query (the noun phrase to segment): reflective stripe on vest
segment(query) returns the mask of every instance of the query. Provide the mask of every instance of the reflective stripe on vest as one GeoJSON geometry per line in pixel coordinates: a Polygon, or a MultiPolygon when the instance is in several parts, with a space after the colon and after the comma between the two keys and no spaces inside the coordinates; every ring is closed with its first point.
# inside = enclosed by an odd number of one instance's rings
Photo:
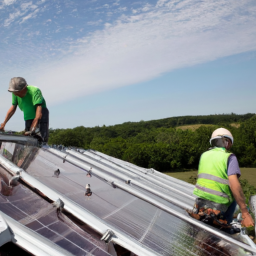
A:
{"type": "Polygon", "coordinates": [[[218,182],[222,184],[229,185],[229,180],[223,179],[219,177],[209,174],[203,173],[199,174],[198,173],[198,178],[201,178],[211,180],[218,182]]]}
{"type": "Polygon", "coordinates": [[[202,187],[197,184],[196,185],[195,187],[198,189],[211,194],[219,196],[230,199],[228,195],[224,193],[222,193],[218,191],[213,190],[205,187],[202,187]]]}

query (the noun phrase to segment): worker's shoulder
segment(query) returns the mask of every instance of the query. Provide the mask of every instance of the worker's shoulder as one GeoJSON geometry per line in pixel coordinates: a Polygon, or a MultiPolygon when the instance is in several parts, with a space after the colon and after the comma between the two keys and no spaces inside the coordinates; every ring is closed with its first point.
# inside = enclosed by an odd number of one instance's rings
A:
{"type": "Polygon", "coordinates": [[[28,85],[27,87],[28,91],[32,92],[30,93],[41,92],[40,88],[36,87],[37,86],[28,85]]]}
{"type": "Polygon", "coordinates": [[[37,90],[37,89],[41,90],[36,86],[28,85],[27,87],[28,89],[32,89],[37,90]]]}
{"type": "Polygon", "coordinates": [[[229,156],[229,160],[233,159],[231,160],[237,160],[238,161],[237,157],[234,153],[230,152],[229,151],[230,155],[229,156]]]}

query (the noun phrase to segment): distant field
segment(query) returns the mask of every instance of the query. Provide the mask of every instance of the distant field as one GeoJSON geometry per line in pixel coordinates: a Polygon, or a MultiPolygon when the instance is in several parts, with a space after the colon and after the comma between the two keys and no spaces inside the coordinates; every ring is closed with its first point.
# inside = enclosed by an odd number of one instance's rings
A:
{"type": "Polygon", "coordinates": [[[188,171],[184,172],[180,172],[164,173],[175,178],[188,182],[188,179],[192,176],[198,175],[196,174],[199,172],[195,171],[188,171]]]}
{"type": "Polygon", "coordinates": [[[238,123],[231,123],[230,125],[234,127],[239,128],[240,126],[240,124],[238,123]]]}
{"type": "MultiPolygon", "coordinates": [[[[175,127],[178,129],[185,130],[191,129],[190,130],[194,131],[198,129],[198,128],[202,126],[211,127],[215,126],[217,125],[209,124],[195,124],[191,125],[187,125],[179,126],[175,127]]],[[[230,125],[234,127],[239,128],[240,126],[240,124],[238,123],[231,123],[230,125]]]]}
{"type": "Polygon", "coordinates": [[[216,125],[208,124],[195,124],[193,125],[187,125],[179,126],[175,127],[178,129],[185,130],[191,129],[190,130],[194,131],[198,129],[199,127],[203,126],[212,127],[210,126],[214,126],[216,125]]]}
{"type": "MultiPolygon", "coordinates": [[[[256,187],[256,168],[241,168],[241,172],[242,174],[241,178],[243,179],[247,179],[249,183],[255,187],[256,187]]],[[[197,175],[197,171],[190,171],[186,172],[182,172],[166,173],[165,174],[169,175],[175,178],[180,179],[184,181],[188,182],[188,179],[192,176],[193,176],[197,175]]]]}

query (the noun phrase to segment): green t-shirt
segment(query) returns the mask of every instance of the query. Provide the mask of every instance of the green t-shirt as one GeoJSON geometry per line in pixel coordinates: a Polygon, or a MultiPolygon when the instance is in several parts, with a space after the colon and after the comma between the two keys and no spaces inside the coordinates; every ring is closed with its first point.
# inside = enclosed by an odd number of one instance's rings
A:
{"type": "Polygon", "coordinates": [[[25,122],[27,120],[34,119],[36,115],[36,109],[37,105],[42,105],[43,108],[46,108],[46,104],[45,99],[44,99],[40,89],[34,86],[27,86],[27,91],[26,95],[22,98],[19,97],[12,94],[12,105],[18,105],[22,112],[23,110],[24,114],[24,118],[25,122]]]}

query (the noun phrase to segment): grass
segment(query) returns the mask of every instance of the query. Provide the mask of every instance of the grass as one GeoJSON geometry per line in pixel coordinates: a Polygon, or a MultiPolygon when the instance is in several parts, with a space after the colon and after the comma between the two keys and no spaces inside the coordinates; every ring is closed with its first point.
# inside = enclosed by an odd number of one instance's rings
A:
{"type": "Polygon", "coordinates": [[[240,126],[240,124],[238,123],[232,123],[230,124],[232,127],[239,128],[240,126]]]}
{"type": "MultiPolygon", "coordinates": [[[[176,129],[187,130],[189,129],[193,131],[197,130],[199,127],[204,126],[209,127],[213,127],[217,125],[209,124],[194,124],[192,125],[185,125],[177,126],[176,129]]],[[[232,127],[239,128],[240,126],[240,124],[238,123],[232,123],[230,124],[232,127]]]]}
{"type": "Polygon", "coordinates": [[[242,172],[241,178],[244,179],[248,180],[248,183],[254,186],[255,188],[256,186],[256,168],[240,168],[241,170],[241,174],[242,172]]]}
{"type": "MultiPolygon", "coordinates": [[[[248,180],[249,184],[254,185],[252,186],[256,187],[256,168],[240,168],[241,170],[241,179],[244,179],[248,180]]],[[[180,172],[172,172],[164,173],[178,179],[188,182],[189,178],[192,176],[196,176],[197,174],[197,170],[190,170],[192,171],[180,172]]]]}
{"type": "Polygon", "coordinates": [[[198,172],[197,170],[192,170],[194,171],[178,172],[172,172],[164,173],[175,178],[188,182],[189,178],[192,176],[196,176],[198,172]]]}
{"type": "Polygon", "coordinates": [[[194,131],[198,129],[199,127],[203,126],[212,127],[210,126],[214,126],[216,125],[208,124],[196,124],[192,125],[185,125],[176,127],[177,129],[186,130],[190,129],[190,130],[194,131]]]}

